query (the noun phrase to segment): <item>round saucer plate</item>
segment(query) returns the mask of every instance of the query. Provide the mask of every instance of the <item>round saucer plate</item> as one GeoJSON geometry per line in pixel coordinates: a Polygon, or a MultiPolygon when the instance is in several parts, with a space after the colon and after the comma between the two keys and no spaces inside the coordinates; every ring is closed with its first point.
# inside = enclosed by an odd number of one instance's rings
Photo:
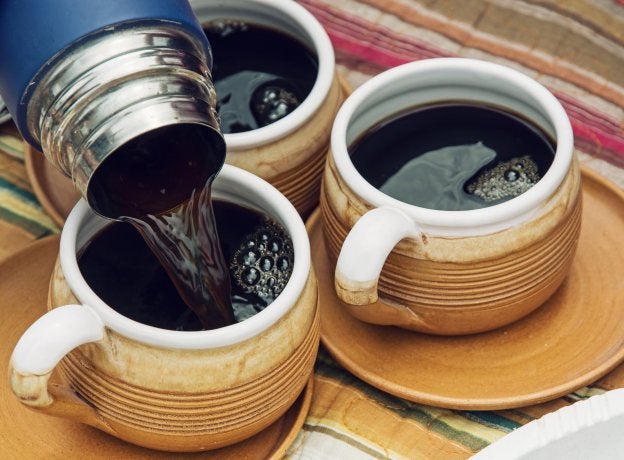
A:
{"type": "Polygon", "coordinates": [[[70,179],[63,174],[48,161],[41,152],[35,150],[32,146],[25,144],[24,158],[27,172],[29,178],[35,195],[43,208],[50,216],[56,224],[62,227],[68,214],[81,197],[75,189],[70,179]]]}
{"type": "MultiPolygon", "coordinates": [[[[67,420],[36,413],[21,405],[12,394],[6,376],[0,382],[0,459],[43,458],[49,459],[74,458],[105,459],[119,458],[144,459],[239,459],[248,458],[281,459],[295,439],[303,425],[311,404],[313,389],[313,376],[300,396],[283,417],[266,429],[253,437],[237,444],[217,450],[190,454],[180,454],[161,452],[134,446],[88,426],[67,420]]],[[[8,258],[0,264],[0,335],[3,343],[0,349],[0,367],[5,373],[15,343],[27,327],[46,311],[48,283],[58,250],[58,236],[53,236],[36,241],[23,250],[8,258]]]]}
{"type": "Polygon", "coordinates": [[[504,409],[525,406],[557,398],[597,380],[624,361],[624,245],[621,238],[624,225],[624,192],[597,174],[583,167],[583,222],[577,253],[569,275],[556,293],[540,308],[528,316],[508,326],[490,332],[466,336],[446,337],[421,334],[392,327],[367,324],[352,317],[340,304],[335,294],[333,283],[334,268],[327,258],[319,209],[309,218],[307,225],[311,241],[313,261],[318,278],[321,310],[321,341],[339,363],[359,378],[377,388],[410,401],[451,409],[482,410],[504,409]]]}

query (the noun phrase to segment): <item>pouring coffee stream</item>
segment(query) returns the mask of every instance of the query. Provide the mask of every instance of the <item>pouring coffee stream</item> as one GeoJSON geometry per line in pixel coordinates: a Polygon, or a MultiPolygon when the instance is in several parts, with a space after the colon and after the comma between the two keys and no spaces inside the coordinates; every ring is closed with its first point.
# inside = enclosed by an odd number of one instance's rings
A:
{"type": "Polygon", "coordinates": [[[103,216],[129,223],[139,232],[168,274],[180,295],[191,310],[197,315],[206,330],[235,323],[230,297],[229,271],[221,250],[211,200],[211,184],[222,165],[222,147],[213,141],[212,137],[193,125],[174,125],[155,130],[130,141],[122,146],[96,169],[87,189],[87,198],[92,208],[103,216]]]}
{"type": "Polygon", "coordinates": [[[211,184],[222,164],[223,155],[215,156],[221,147],[213,142],[212,138],[192,125],[174,125],[147,134],[124,145],[96,170],[88,190],[88,197],[93,209],[103,215],[129,223],[137,230],[165,269],[185,303],[197,315],[206,330],[235,323],[230,297],[230,282],[228,266],[221,251],[211,199],[211,184]]]}
{"type": "Polygon", "coordinates": [[[216,112],[216,96],[211,78],[212,54],[206,38],[188,2],[115,1],[93,2],[6,0],[0,6],[0,30],[5,39],[0,39],[0,54],[4,57],[0,73],[0,92],[25,140],[43,152],[48,160],[71,178],[75,187],[93,210],[107,218],[129,222],[139,231],[169,273],[182,297],[201,318],[206,330],[234,322],[229,293],[229,271],[220,249],[210,198],[211,183],[225,162],[225,145],[216,112]]]}

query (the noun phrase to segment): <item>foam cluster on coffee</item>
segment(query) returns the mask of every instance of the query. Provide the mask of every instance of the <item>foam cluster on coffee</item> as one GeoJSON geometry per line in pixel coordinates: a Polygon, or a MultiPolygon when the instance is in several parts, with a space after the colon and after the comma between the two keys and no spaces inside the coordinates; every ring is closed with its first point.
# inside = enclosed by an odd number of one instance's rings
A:
{"type": "Polygon", "coordinates": [[[276,79],[256,89],[252,96],[251,105],[252,111],[256,120],[260,126],[266,126],[286,116],[294,111],[302,102],[296,94],[296,92],[288,82],[282,79],[276,79]]]}
{"type": "Polygon", "coordinates": [[[268,303],[272,302],[284,289],[292,272],[293,262],[293,251],[290,239],[281,227],[269,220],[263,225],[257,228],[246,237],[235,253],[230,265],[234,280],[244,292],[257,295],[268,303]]]}
{"type": "Polygon", "coordinates": [[[484,171],[477,176],[476,179],[467,185],[466,190],[470,193],[475,195],[487,202],[489,202],[516,197],[527,191],[540,180],[537,163],[528,155],[523,156],[510,159],[509,161],[501,162],[492,168],[484,171]]]}

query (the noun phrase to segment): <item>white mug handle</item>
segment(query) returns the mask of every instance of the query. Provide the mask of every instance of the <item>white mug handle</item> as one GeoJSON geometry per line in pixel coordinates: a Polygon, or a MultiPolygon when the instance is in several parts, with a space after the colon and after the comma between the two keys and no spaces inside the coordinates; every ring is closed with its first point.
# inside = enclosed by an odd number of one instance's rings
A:
{"type": "Polygon", "coordinates": [[[77,396],[72,388],[62,385],[49,385],[48,381],[54,368],[65,355],[79,345],[102,340],[105,334],[105,328],[101,320],[90,307],[82,305],[66,305],[49,311],[30,326],[20,338],[13,351],[9,366],[10,386],[20,402],[32,408],[46,413],[76,420],[98,427],[101,421],[94,409],[77,396]]]}
{"type": "Polygon", "coordinates": [[[367,305],[378,301],[377,284],[384,264],[388,256],[396,244],[403,239],[408,238],[420,239],[422,235],[420,228],[412,219],[403,212],[393,207],[383,206],[369,211],[356,222],[343,243],[338,259],[335,272],[335,287],[338,297],[344,302],[354,305],[367,305]]]}

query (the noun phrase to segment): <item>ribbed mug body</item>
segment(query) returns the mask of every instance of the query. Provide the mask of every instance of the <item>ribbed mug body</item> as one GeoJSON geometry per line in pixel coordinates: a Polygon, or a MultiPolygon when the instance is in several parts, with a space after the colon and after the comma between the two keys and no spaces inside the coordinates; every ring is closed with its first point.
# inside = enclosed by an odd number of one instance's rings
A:
{"type": "MultiPolygon", "coordinates": [[[[275,324],[255,337],[239,343],[214,349],[196,350],[167,349],[141,343],[109,330],[103,341],[82,345],[64,357],[59,366],[60,374],[65,382],[96,410],[102,424],[110,434],[135,444],[166,451],[195,451],[213,449],[233,444],[260,432],[284,414],[302,392],[312,372],[319,341],[316,278],[310,273],[306,286],[291,310],[275,324]]],[[[48,308],[79,303],[67,285],[58,262],[50,284],[48,308]]]]}
{"type": "MultiPolygon", "coordinates": [[[[455,58],[440,58],[412,62],[381,73],[357,88],[342,105],[332,127],[331,149],[325,171],[320,197],[325,238],[330,258],[336,264],[335,285],[337,295],[349,312],[363,321],[384,325],[394,325],[421,332],[448,335],[482,332],[506,325],[525,316],[543,304],[561,284],[573,260],[580,232],[582,202],[580,169],[574,152],[572,128],[563,107],[547,89],[528,76],[504,66],[479,60],[455,58]],[[422,107],[457,102],[489,107],[520,117],[542,132],[552,143],[554,152],[550,165],[538,181],[525,191],[507,201],[478,209],[449,211],[417,206],[389,196],[368,182],[355,167],[348,149],[370,129],[402,113],[422,107]]],[[[386,151],[373,161],[388,161],[393,152],[386,151]]]]}
{"type": "MultiPolygon", "coordinates": [[[[84,200],[79,201],[68,217],[60,238],[59,255],[50,282],[47,311],[25,331],[15,347],[9,365],[9,377],[12,391],[22,404],[41,413],[87,424],[134,444],[166,451],[201,451],[231,445],[258,433],[286,413],[302,392],[312,374],[320,337],[317,282],[311,262],[309,240],[303,221],[292,204],[272,186],[251,173],[225,164],[213,185],[212,197],[235,205],[249,207],[264,214],[281,225],[290,238],[294,258],[287,282],[276,298],[260,311],[241,321],[211,330],[185,331],[154,327],[123,315],[99,296],[90,286],[79,265],[80,252],[108,225],[119,225],[94,213],[84,200]],[[50,380],[54,372],[62,378],[50,380]]],[[[152,283],[148,289],[160,289],[152,283]]]]}
{"type": "MultiPolygon", "coordinates": [[[[581,226],[582,197],[580,190],[580,170],[576,160],[564,182],[552,197],[546,201],[535,218],[520,225],[490,234],[467,237],[439,237],[427,235],[420,241],[405,239],[396,246],[387,258],[379,279],[379,301],[369,305],[342,304],[354,316],[364,321],[378,324],[395,325],[421,332],[445,335],[454,335],[482,332],[506,325],[523,317],[540,306],[554,293],[566,276],[574,257],[581,226]]],[[[330,158],[325,172],[321,197],[324,235],[329,256],[334,266],[347,234],[357,220],[373,207],[354,193],[336,171],[334,163],[330,158]]]]}
{"type": "Polygon", "coordinates": [[[335,115],[346,95],[346,88],[336,73],[334,52],[327,34],[315,17],[295,2],[284,2],[280,0],[234,0],[226,2],[215,0],[191,0],[191,5],[199,21],[203,26],[213,21],[239,21],[276,31],[299,42],[306,47],[318,59],[318,73],[310,93],[294,111],[283,118],[260,128],[240,133],[224,133],[227,149],[226,162],[251,172],[266,180],[277,188],[293,203],[300,214],[306,215],[318,205],[319,190],[328,149],[331,129],[335,115]]]}

